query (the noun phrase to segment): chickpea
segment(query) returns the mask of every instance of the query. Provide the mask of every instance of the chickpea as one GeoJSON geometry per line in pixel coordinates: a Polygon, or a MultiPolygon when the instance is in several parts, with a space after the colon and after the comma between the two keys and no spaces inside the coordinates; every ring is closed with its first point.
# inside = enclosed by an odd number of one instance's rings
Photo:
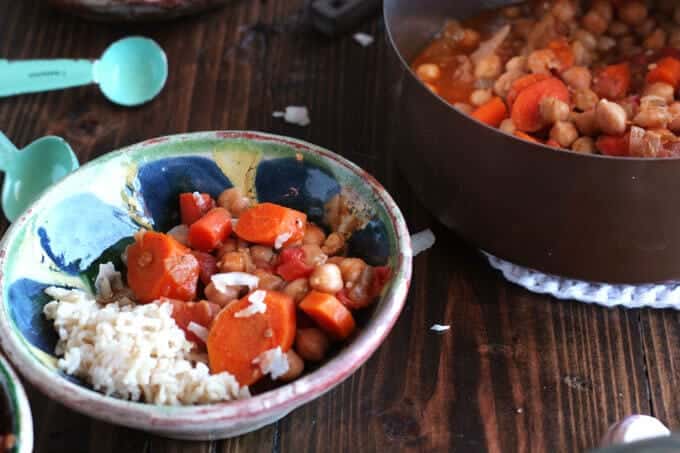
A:
{"type": "Polygon", "coordinates": [[[279,377],[280,380],[284,382],[289,382],[299,377],[303,373],[304,369],[304,362],[296,352],[292,349],[286,352],[286,358],[289,366],[288,371],[279,377]]]}
{"type": "Polygon", "coordinates": [[[426,82],[431,82],[435,81],[439,79],[441,75],[441,71],[439,67],[435,64],[430,63],[420,64],[416,70],[417,76],[422,80],[426,82]]]}
{"type": "Polygon", "coordinates": [[[312,244],[320,246],[322,245],[326,237],[324,230],[312,223],[308,222],[306,225],[303,240],[303,244],[312,244]]]}
{"type": "Polygon", "coordinates": [[[306,244],[301,247],[304,254],[304,263],[311,267],[315,267],[323,264],[327,262],[328,257],[321,249],[318,245],[306,244]]]}
{"type": "Polygon", "coordinates": [[[609,24],[608,32],[611,36],[616,37],[621,37],[626,35],[630,32],[630,28],[625,24],[619,21],[614,21],[609,24]]]}
{"type": "Polygon", "coordinates": [[[574,41],[571,46],[574,57],[574,61],[576,65],[586,66],[592,63],[593,57],[592,52],[585,47],[580,41],[574,41]]]}
{"type": "Polygon", "coordinates": [[[516,56],[507,61],[505,67],[507,72],[525,72],[527,69],[527,56],[516,56]]]}
{"type": "Polygon", "coordinates": [[[513,135],[516,131],[517,129],[512,119],[509,118],[502,121],[499,127],[500,130],[508,134],[513,135]]]}
{"type": "Polygon", "coordinates": [[[599,14],[602,18],[608,22],[608,23],[612,21],[613,17],[613,9],[611,3],[607,0],[595,0],[592,5],[591,9],[599,14]]]}
{"type": "Polygon", "coordinates": [[[255,267],[253,263],[249,252],[245,250],[240,250],[226,253],[217,263],[218,269],[222,272],[252,272],[255,267]]]}
{"type": "Polygon", "coordinates": [[[533,73],[544,73],[549,74],[551,70],[559,67],[559,62],[554,52],[549,49],[540,49],[542,50],[537,50],[531,53],[528,58],[528,68],[533,73]]]}
{"type": "Polygon", "coordinates": [[[336,233],[331,233],[326,239],[322,247],[321,248],[322,252],[329,256],[337,254],[344,248],[345,242],[344,238],[340,234],[336,233]]]}
{"type": "Polygon", "coordinates": [[[323,265],[317,266],[309,277],[309,283],[311,288],[318,291],[334,294],[341,290],[344,286],[340,269],[336,264],[324,264],[323,265]]]}
{"type": "Polygon", "coordinates": [[[669,106],[668,110],[670,118],[670,123],[669,121],[668,127],[672,132],[679,133],[680,131],[680,102],[674,102],[669,106]]]}
{"type": "Polygon", "coordinates": [[[568,119],[570,112],[570,108],[568,104],[554,97],[542,98],[539,107],[539,113],[545,124],[553,124],[559,121],[564,121],[568,119]]]}
{"type": "Polygon", "coordinates": [[[662,28],[658,28],[643,41],[643,47],[647,49],[656,50],[662,49],[666,45],[667,39],[667,34],[662,28]]]}
{"type": "Polygon", "coordinates": [[[259,278],[258,289],[266,290],[271,291],[277,291],[281,290],[284,286],[284,282],[282,278],[267,271],[262,269],[257,269],[252,273],[259,278]]]}
{"type": "Polygon", "coordinates": [[[577,109],[584,111],[594,109],[597,104],[599,100],[598,96],[595,92],[590,89],[585,89],[581,90],[577,90],[574,94],[574,103],[577,109]]]}
{"type": "Polygon", "coordinates": [[[617,8],[619,19],[624,23],[628,25],[635,26],[642,24],[645,20],[647,18],[648,12],[646,5],[640,1],[629,1],[631,2],[626,2],[617,8]]]}
{"type": "Polygon", "coordinates": [[[571,122],[565,121],[557,121],[554,125],[550,131],[550,138],[554,140],[558,143],[563,147],[567,148],[571,146],[572,144],[579,136],[578,132],[575,126],[571,122]]]}
{"type": "Polygon", "coordinates": [[[492,94],[491,90],[487,89],[477,89],[471,93],[470,98],[470,103],[476,106],[480,106],[486,103],[492,98],[492,94]]]}
{"type": "Polygon", "coordinates": [[[500,57],[496,54],[492,54],[482,58],[477,63],[475,67],[474,74],[477,79],[494,79],[500,75],[502,70],[502,62],[500,57]]]}
{"type": "Polygon", "coordinates": [[[215,255],[218,260],[222,258],[226,253],[232,252],[237,250],[236,244],[237,244],[236,240],[232,238],[227,238],[225,242],[218,246],[215,252],[215,255]]]}
{"type": "Polygon", "coordinates": [[[525,75],[525,72],[513,71],[508,71],[499,77],[494,84],[493,89],[496,94],[504,98],[508,95],[512,85],[515,81],[525,75]]]}
{"type": "Polygon", "coordinates": [[[284,287],[283,292],[292,298],[297,305],[302,300],[310,290],[307,278],[300,278],[290,282],[284,287]]]}
{"type": "Polygon", "coordinates": [[[335,264],[339,266],[341,262],[345,259],[343,256],[334,256],[328,258],[327,263],[335,264]]]}
{"type": "Polygon", "coordinates": [[[271,266],[274,260],[275,256],[273,249],[270,247],[259,245],[255,245],[250,248],[250,254],[254,265],[259,268],[267,268],[271,266]]]}
{"type": "Polygon", "coordinates": [[[464,103],[454,103],[454,107],[464,114],[468,114],[473,113],[474,109],[471,105],[464,103]]]}
{"type": "Polygon", "coordinates": [[[568,0],[558,0],[553,6],[551,11],[553,16],[560,22],[567,23],[573,20],[576,14],[576,9],[572,2],[568,0]]]}
{"type": "Polygon", "coordinates": [[[351,287],[359,278],[367,265],[362,259],[358,258],[345,258],[340,262],[339,267],[346,287],[351,287]]]}
{"type": "Polygon", "coordinates": [[[217,202],[218,205],[228,210],[233,216],[238,217],[245,210],[250,207],[250,200],[241,193],[240,189],[234,187],[223,191],[219,196],[217,202]]]}
{"type": "Polygon", "coordinates": [[[585,67],[581,66],[574,66],[565,71],[561,74],[562,78],[567,84],[571,88],[575,90],[580,90],[589,89],[591,85],[592,81],[592,75],[589,69],[585,67]]]}
{"type": "Polygon", "coordinates": [[[652,34],[656,27],[656,21],[650,17],[645,20],[641,25],[635,27],[635,31],[640,38],[644,39],[648,36],[652,34]]]}
{"type": "Polygon", "coordinates": [[[364,308],[372,303],[372,296],[371,291],[374,275],[374,269],[370,266],[366,266],[361,274],[359,278],[348,292],[349,299],[353,302],[353,306],[347,308],[356,309],[364,308]]]}
{"type": "Polygon", "coordinates": [[[582,44],[586,49],[591,50],[595,50],[597,46],[597,39],[593,34],[588,31],[583,29],[578,29],[574,34],[574,39],[582,44]]]}
{"type": "Polygon", "coordinates": [[[593,109],[581,113],[573,112],[570,118],[577,128],[580,134],[587,136],[595,136],[599,132],[597,124],[595,117],[595,110],[593,109]]]}
{"type": "Polygon", "coordinates": [[[605,18],[602,17],[598,11],[591,10],[583,17],[581,22],[583,27],[587,30],[591,32],[596,35],[601,35],[606,31],[608,27],[608,23],[605,18]]]}
{"type": "Polygon", "coordinates": [[[672,103],[674,99],[675,90],[673,86],[669,84],[661,82],[657,82],[646,86],[643,92],[643,97],[651,96],[655,96],[661,98],[668,104],[672,103]]]}
{"type": "Polygon", "coordinates": [[[238,287],[226,287],[226,291],[222,292],[217,289],[212,282],[205,287],[204,292],[205,296],[209,301],[219,305],[220,307],[224,307],[230,302],[237,299],[240,291],[238,287]]]}
{"type": "Polygon", "coordinates": [[[616,102],[625,110],[626,114],[626,118],[629,119],[635,117],[639,109],[638,105],[633,98],[626,98],[616,102]]]}
{"type": "Polygon", "coordinates": [[[615,47],[616,47],[617,42],[612,37],[602,35],[598,39],[597,49],[602,52],[607,52],[611,50],[615,47]]]}
{"type": "Polygon", "coordinates": [[[315,328],[297,329],[295,340],[295,349],[300,356],[305,360],[311,362],[319,362],[324,359],[330,347],[330,341],[327,335],[319,329],[315,328]]]}
{"type": "Polygon", "coordinates": [[[595,142],[591,137],[579,137],[572,145],[572,149],[573,151],[585,154],[592,154],[596,151],[595,142]]]}
{"type": "Polygon", "coordinates": [[[597,124],[601,131],[608,135],[612,135],[616,136],[621,135],[626,131],[626,112],[621,106],[614,102],[607,101],[606,99],[601,99],[597,105],[595,112],[595,116],[597,124]]]}
{"type": "Polygon", "coordinates": [[[649,106],[647,107],[641,107],[640,111],[633,119],[634,124],[643,128],[650,129],[666,128],[670,118],[668,108],[664,106],[649,106]]]}

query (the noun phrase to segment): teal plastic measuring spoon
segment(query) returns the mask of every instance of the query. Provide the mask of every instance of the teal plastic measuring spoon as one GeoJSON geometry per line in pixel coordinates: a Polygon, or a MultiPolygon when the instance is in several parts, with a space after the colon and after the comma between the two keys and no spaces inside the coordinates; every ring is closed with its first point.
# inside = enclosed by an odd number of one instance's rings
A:
{"type": "Polygon", "coordinates": [[[159,94],[166,82],[168,71],[167,58],[162,48],[153,40],[142,37],[130,37],[119,40],[108,47],[99,60],[70,60],[66,59],[46,60],[20,60],[14,61],[0,60],[0,97],[14,96],[19,94],[48,91],[85,85],[94,83],[99,85],[102,92],[111,102],[125,106],[135,106],[148,102],[159,94]]]}
{"type": "Polygon", "coordinates": [[[2,208],[5,215],[12,222],[18,218],[25,210],[44,190],[64,177],[79,167],[78,159],[69,145],[63,139],[53,136],[44,137],[35,141],[23,149],[19,151],[4,134],[0,131],[0,170],[5,173],[2,191],[2,208]]]}

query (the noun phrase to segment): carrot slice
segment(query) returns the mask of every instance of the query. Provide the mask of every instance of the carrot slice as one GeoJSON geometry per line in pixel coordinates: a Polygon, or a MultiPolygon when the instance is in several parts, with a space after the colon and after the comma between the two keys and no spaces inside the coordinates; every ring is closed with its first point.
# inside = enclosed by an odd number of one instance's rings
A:
{"type": "Polygon", "coordinates": [[[625,62],[619,64],[607,66],[598,71],[593,81],[593,91],[602,98],[613,100],[619,99],[626,96],[631,86],[631,71],[629,62],[625,62]]]}
{"type": "Polygon", "coordinates": [[[541,100],[547,97],[553,97],[570,104],[570,96],[567,86],[560,80],[554,77],[552,77],[533,84],[522,90],[513,104],[511,117],[515,125],[520,131],[529,132],[535,132],[543,127],[543,121],[541,120],[539,108],[541,100]]]}
{"type": "Polygon", "coordinates": [[[231,215],[225,208],[217,207],[210,211],[197,221],[192,224],[189,228],[188,240],[191,247],[204,252],[208,252],[214,249],[230,235],[232,230],[231,215]]]}
{"type": "Polygon", "coordinates": [[[532,142],[536,143],[540,143],[540,141],[532,136],[521,131],[518,130],[514,132],[514,136],[532,142]]]}
{"type": "Polygon", "coordinates": [[[670,56],[661,59],[656,63],[656,67],[649,72],[646,79],[648,83],[664,82],[671,85],[677,89],[680,82],[680,60],[670,56]]]}
{"type": "Polygon", "coordinates": [[[184,332],[187,340],[192,341],[198,344],[202,344],[204,340],[196,336],[195,333],[188,329],[189,324],[192,322],[208,329],[216,315],[219,313],[221,306],[207,301],[193,302],[186,302],[173,299],[161,298],[159,301],[160,304],[169,303],[173,306],[172,316],[176,323],[184,332]]]}
{"type": "Polygon", "coordinates": [[[141,303],[147,303],[163,297],[173,298],[187,301],[195,298],[199,269],[198,262],[190,250],[168,235],[155,232],[147,232],[138,237],[135,243],[129,246],[127,250],[127,281],[137,300],[141,303]]]}
{"type": "Polygon", "coordinates": [[[199,265],[199,276],[200,280],[204,285],[208,285],[211,281],[211,276],[217,272],[217,259],[211,254],[195,250],[191,252],[197,260],[199,265]]]}
{"type": "Polygon", "coordinates": [[[275,291],[266,291],[264,302],[267,310],[263,313],[256,313],[242,318],[235,315],[250,306],[251,302],[248,299],[252,293],[241,299],[226,306],[215,318],[210,329],[207,344],[210,368],[212,373],[227,371],[233,375],[241,385],[251,385],[263,376],[259,365],[252,363],[261,353],[280,346],[283,352],[287,352],[292,346],[296,330],[296,314],[293,299],[286,295],[275,291]]]}
{"type": "Polygon", "coordinates": [[[553,40],[548,44],[548,48],[552,50],[556,56],[560,63],[559,71],[561,72],[566,70],[573,66],[575,62],[575,56],[571,46],[566,38],[563,37],[553,40]]]}
{"type": "Polygon", "coordinates": [[[629,155],[629,134],[622,136],[609,136],[601,135],[596,141],[596,148],[603,154],[611,156],[625,156],[629,155]]]}
{"type": "Polygon", "coordinates": [[[551,76],[544,74],[530,74],[525,76],[521,77],[513,82],[506,98],[508,105],[511,109],[516,99],[520,92],[532,85],[541,81],[549,79],[551,76]]]}
{"type": "Polygon", "coordinates": [[[342,340],[351,335],[355,328],[355,322],[351,313],[337,298],[330,294],[324,293],[317,291],[312,291],[299,303],[299,308],[310,317],[324,330],[336,339],[342,340]]]}
{"type": "Polygon", "coordinates": [[[183,193],[179,195],[180,213],[182,224],[189,226],[190,225],[199,219],[215,206],[215,202],[209,194],[201,193],[183,193]]]}
{"type": "Polygon", "coordinates": [[[304,235],[307,217],[304,213],[272,203],[261,203],[250,208],[242,213],[235,228],[235,233],[241,238],[249,242],[265,245],[283,247],[300,241],[304,235]]]}
{"type": "Polygon", "coordinates": [[[548,139],[545,144],[548,146],[556,148],[562,148],[562,147],[557,141],[553,139],[548,139]]]}
{"type": "Polygon", "coordinates": [[[494,97],[489,101],[482,105],[472,112],[471,116],[484,123],[493,127],[498,127],[504,119],[506,119],[508,115],[508,111],[506,105],[500,97],[494,97]]]}

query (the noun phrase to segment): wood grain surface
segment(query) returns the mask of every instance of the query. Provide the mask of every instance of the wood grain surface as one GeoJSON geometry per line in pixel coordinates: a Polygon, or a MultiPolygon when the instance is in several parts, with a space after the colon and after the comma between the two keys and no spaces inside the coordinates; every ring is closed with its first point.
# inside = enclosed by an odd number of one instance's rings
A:
{"type": "Polygon", "coordinates": [[[404,126],[395,114],[398,82],[380,18],[364,24],[360,29],[377,37],[374,45],[363,49],[348,36],[330,41],[310,29],[305,0],[241,0],[210,14],[173,22],[132,26],[89,23],[54,11],[40,0],[0,0],[0,57],[9,59],[70,57],[95,58],[113,41],[125,35],[142,34],[154,38],[167,50],[171,75],[161,96],[146,106],[127,110],[108,103],[94,86],[0,100],[0,128],[20,147],[41,136],[54,133],[68,139],[83,163],[116,148],[159,135],[214,129],[249,129],[267,131],[308,140],[340,153],[371,172],[390,190],[405,214],[412,231],[431,226],[438,238],[435,248],[415,259],[414,280],[405,310],[386,342],[356,374],[330,393],[297,410],[275,425],[236,439],[199,443],[174,441],[91,419],[68,409],[30,388],[37,452],[155,453],[160,452],[416,452],[578,452],[596,446],[609,424],[631,413],[654,414],[675,429],[680,428],[680,317],[673,311],[611,310],[534,295],[505,282],[475,250],[438,225],[417,202],[392,159],[394,129],[404,126]],[[307,105],[313,122],[306,128],[288,125],[270,115],[288,105],[307,105]],[[452,330],[438,335],[428,330],[433,323],[450,324],[452,330]]]}

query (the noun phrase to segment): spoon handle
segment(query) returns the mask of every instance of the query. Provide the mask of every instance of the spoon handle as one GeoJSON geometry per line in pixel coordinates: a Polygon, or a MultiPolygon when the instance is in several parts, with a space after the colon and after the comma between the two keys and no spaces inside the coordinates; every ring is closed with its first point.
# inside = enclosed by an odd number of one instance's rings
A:
{"type": "Polygon", "coordinates": [[[8,169],[12,160],[12,155],[18,151],[15,145],[0,131],[0,171],[4,172],[8,169]]]}
{"type": "Polygon", "coordinates": [[[73,87],[93,83],[92,60],[77,60],[55,59],[53,60],[20,60],[16,61],[0,60],[0,97],[6,97],[21,94],[47,91],[73,87]]]}

